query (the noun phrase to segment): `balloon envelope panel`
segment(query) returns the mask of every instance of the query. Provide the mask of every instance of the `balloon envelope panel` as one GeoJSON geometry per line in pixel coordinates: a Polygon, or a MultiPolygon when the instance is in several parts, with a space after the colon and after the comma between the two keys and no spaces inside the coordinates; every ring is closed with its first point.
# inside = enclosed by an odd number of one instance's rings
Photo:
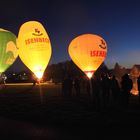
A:
{"type": "Polygon", "coordinates": [[[13,64],[16,59],[18,55],[18,53],[16,45],[16,37],[12,32],[2,29],[0,29],[0,73],[4,72],[5,71],[13,64]]]}
{"type": "Polygon", "coordinates": [[[36,21],[31,21],[24,23],[21,27],[19,33],[18,38],[19,56],[25,65],[39,78],[41,78],[42,77],[45,70],[49,62],[51,55],[52,50],[51,49],[51,45],[49,37],[47,33],[41,23],[40,23],[36,21]]]}
{"type": "Polygon", "coordinates": [[[72,41],[69,46],[68,51],[71,58],[74,62],[81,70],[87,74],[89,72],[90,72],[94,73],[102,63],[104,60],[106,56],[107,50],[107,45],[104,39],[99,36],[91,34],[83,34],[85,35],[81,35],[72,40],[72,41]]]}

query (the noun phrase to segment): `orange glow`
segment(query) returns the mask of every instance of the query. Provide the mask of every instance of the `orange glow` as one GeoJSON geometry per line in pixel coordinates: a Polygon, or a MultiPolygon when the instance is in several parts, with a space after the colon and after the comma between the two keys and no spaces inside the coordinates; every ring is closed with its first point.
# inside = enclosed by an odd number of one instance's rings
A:
{"type": "Polygon", "coordinates": [[[34,73],[38,79],[41,79],[43,76],[43,72],[41,71],[36,71],[38,72],[34,72],[34,73]]]}
{"type": "Polygon", "coordinates": [[[138,90],[136,90],[132,89],[131,92],[133,95],[138,95],[139,94],[138,90]]]}
{"type": "Polygon", "coordinates": [[[107,45],[104,39],[99,36],[91,34],[83,34],[85,35],[81,35],[72,40],[69,46],[68,51],[71,58],[76,65],[90,78],[92,77],[93,73],[89,73],[95,71],[96,71],[100,65],[101,65],[105,58],[107,53],[107,45]]]}
{"type": "Polygon", "coordinates": [[[91,79],[91,77],[92,77],[94,72],[92,71],[85,71],[84,73],[86,74],[89,79],[91,79]]]}

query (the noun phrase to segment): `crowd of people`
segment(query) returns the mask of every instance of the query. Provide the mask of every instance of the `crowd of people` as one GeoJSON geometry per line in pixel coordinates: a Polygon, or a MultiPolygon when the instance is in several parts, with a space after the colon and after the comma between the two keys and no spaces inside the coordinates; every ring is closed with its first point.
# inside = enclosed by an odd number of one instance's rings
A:
{"type": "MultiPolygon", "coordinates": [[[[91,79],[91,80],[84,78],[85,79],[79,77],[71,78],[73,77],[66,75],[62,83],[62,92],[63,96],[69,97],[75,95],[73,94],[74,92],[76,96],[80,96],[84,93],[83,92],[91,98],[94,104],[97,108],[98,109],[100,109],[101,106],[105,108],[106,108],[111,105],[118,106],[116,105],[120,105],[123,107],[127,108],[129,104],[129,101],[131,94],[130,92],[133,86],[133,83],[128,74],[123,75],[121,78],[121,80],[120,84],[114,75],[110,76],[107,74],[104,73],[99,76],[95,76],[95,74],[91,79]]],[[[138,79],[138,89],[140,92],[140,76],[138,79]]],[[[140,102],[140,97],[139,100],[140,102]]]]}

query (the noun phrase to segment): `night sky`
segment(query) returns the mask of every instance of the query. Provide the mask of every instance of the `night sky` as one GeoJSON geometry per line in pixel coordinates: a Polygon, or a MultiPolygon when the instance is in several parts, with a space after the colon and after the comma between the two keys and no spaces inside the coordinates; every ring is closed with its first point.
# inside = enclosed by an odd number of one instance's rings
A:
{"type": "MultiPolygon", "coordinates": [[[[73,39],[79,35],[87,33],[96,34],[102,37],[106,40],[108,47],[108,51],[107,56],[105,60],[105,64],[110,68],[114,67],[115,63],[118,62],[122,66],[131,68],[135,64],[140,64],[140,4],[139,0],[68,0],[70,1],[64,0],[16,0],[8,1],[6,0],[1,3],[0,10],[0,27],[12,31],[17,37],[20,26],[26,21],[35,20],[41,22],[47,31],[51,41],[53,51],[51,59],[49,64],[52,64],[68,60],[70,59],[67,49],[70,43],[73,39]]],[[[13,67],[16,67],[20,62],[17,60],[13,67]]]]}

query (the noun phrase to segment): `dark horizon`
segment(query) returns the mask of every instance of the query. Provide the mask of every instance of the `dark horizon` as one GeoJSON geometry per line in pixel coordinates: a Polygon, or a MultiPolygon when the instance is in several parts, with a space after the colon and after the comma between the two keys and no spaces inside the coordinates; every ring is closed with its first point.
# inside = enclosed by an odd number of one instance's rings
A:
{"type": "MultiPolygon", "coordinates": [[[[17,59],[13,64],[14,65],[12,65],[5,71],[11,72],[15,72],[30,71],[31,73],[31,70],[21,61],[19,57],[17,59]],[[20,67],[17,66],[21,65],[20,66],[20,67]]],[[[118,62],[114,63],[114,66],[110,68],[110,67],[107,66],[105,62],[104,63],[107,67],[109,70],[115,69],[114,68],[117,63],[120,67],[120,68],[131,69],[132,69],[134,65],[138,65],[136,64],[135,64],[131,67],[125,67],[119,64],[118,62]]],[[[46,70],[48,66],[55,64],[56,65],[60,63],[64,63],[68,61],[73,61],[71,59],[69,60],[65,60],[60,62],[54,63],[49,63],[47,67],[46,66],[46,70]]],[[[95,71],[98,71],[99,67],[98,69],[95,71]]],[[[80,68],[79,69],[80,71],[80,68]]]]}

